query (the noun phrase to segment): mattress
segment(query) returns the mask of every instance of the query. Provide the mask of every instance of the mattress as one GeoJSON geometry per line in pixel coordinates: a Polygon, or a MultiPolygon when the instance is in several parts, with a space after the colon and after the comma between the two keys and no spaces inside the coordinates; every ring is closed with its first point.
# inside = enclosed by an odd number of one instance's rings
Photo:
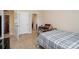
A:
{"type": "Polygon", "coordinates": [[[68,32],[60,30],[54,30],[46,32],[40,34],[37,39],[38,45],[39,45],[45,48],[50,49],[79,49],[79,33],[68,32]]]}

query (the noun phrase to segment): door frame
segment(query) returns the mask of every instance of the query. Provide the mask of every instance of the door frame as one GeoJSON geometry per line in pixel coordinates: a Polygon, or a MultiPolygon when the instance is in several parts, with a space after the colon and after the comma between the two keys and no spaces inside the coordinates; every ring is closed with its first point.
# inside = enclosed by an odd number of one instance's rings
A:
{"type": "Polygon", "coordinates": [[[32,24],[34,21],[34,24],[31,26],[33,26],[32,30],[32,32],[34,28],[36,32],[37,28],[36,26],[37,23],[38,18],[37,20],[38,15],[36,13],[36,17],[33,22],[33,18],[33,17],[35,13],[33,13],[32,16],[32,24]],[[35,21],[36,23],[35,25],[35,23],[35,21]]]}
{"type": "Polygon", "coordinates": [[[30,17],[31,21],[31,25],[30,23],[31,29],[31,34],[32,32],[32,15],[34,14],[38,15],[37,16],[37,20],[36,18],[37,22],[37,25],[38,23],[37,28],[37,32],[38,30],[39,22],[38,24],[39,20],[39,13],[37,12],[33,12],[29,15],[31,15],[30,17]]]}

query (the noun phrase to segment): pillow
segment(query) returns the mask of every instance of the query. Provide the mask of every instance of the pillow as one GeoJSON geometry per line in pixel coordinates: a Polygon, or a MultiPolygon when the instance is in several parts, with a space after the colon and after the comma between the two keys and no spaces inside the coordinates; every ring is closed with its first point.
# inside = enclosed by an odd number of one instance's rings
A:
{"type": "Polygon", "coordinates": [[[44,28],[46,29],[50,29],[48,28],[52,25],[50,24],[45,24],[44,28]]]}
{"type": "Polygon", "coordinates": [[[51,24],[45,24],[45,26],[51,26],[51,24]]]}
{"type": "Polygon", "coordinates": [[[53,26],[52,25],[49,27],[49,31],[52,30],[53,30],[53,26]]]}

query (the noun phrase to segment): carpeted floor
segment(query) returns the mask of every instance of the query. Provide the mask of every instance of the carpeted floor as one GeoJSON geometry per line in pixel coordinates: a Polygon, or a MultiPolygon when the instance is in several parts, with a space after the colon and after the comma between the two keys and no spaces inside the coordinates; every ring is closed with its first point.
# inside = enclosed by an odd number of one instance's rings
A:
{"type": "Polygon", "coordinates": [[[36,40],[37,36],[36,32],[31,33],[33,34],[24,34],[19,37],[19,39],[14,38],[12,35],[10,38],[10,48],[13,49],[40,49],[37,47],[37,43],[36,40]]]}

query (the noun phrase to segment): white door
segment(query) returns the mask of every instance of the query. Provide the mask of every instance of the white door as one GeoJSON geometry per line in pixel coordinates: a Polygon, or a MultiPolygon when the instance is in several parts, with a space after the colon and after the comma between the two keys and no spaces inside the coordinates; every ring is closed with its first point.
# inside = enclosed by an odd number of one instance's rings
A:
{"type": "Polygon", "coordinates": [[[31,24],[30,13],[27,11],[15,11],[16,15],[15,13],[15,36],[19,37],[19,35],[23,34],[32,33],[31,28],[31,24]]]}
{"type": "Polygon", "coordinates": [[[31,33],[30,29],[31,31],[31,25],[30,27],[31,22],[30,21],[30,16],[29,18],[30,14],[30,13],[26,11],[20,11],[20,34],[21,34],[31,33]]]}

